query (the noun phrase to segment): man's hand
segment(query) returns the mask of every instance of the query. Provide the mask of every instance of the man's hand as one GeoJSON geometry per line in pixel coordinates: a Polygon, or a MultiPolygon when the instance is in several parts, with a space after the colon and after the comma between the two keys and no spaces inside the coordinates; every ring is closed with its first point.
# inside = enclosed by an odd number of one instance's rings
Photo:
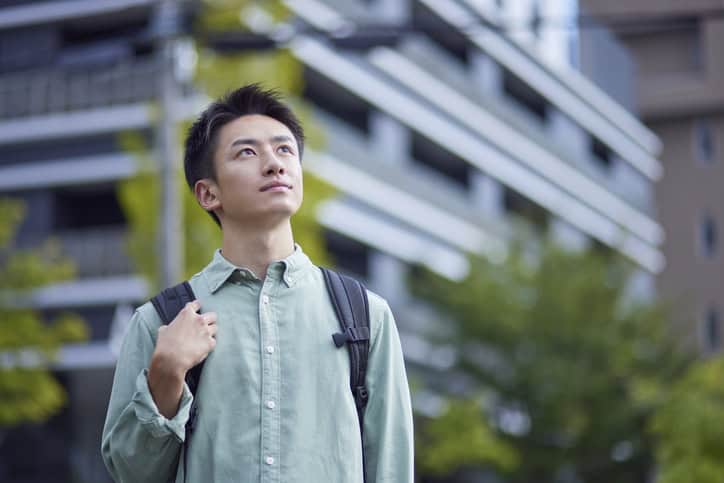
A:
{"type": "Polygon", "coordinates": [[[159,328],[155,351],[152,357],[148,375],[149,388],[156,404],[161,414],[170,419],[176,414],[183,389],[184,379],[187,371],[205,359],[214,348],[216,343],[215,337],[217,332],[216,313],[212,312],[197,314],[201,304],[197,301],[191,301],[183,308],[172,322],[159,328]]]}

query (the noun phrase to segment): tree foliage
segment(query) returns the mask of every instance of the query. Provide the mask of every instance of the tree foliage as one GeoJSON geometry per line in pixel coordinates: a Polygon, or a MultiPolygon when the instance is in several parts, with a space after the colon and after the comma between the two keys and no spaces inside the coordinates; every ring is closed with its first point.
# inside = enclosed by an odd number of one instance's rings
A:
{"type": "MultiPolygon", "coordinates": [[[[508,475],[511,482],[566,481],[634,483],[644,481],[651,470],[654,440],[646,429],[651,417],[667,396],[668,383],[682,372],[688,361],[669,334],[666,317],[660,306],[631,303],[625,288],[630,271],[623,261],[591,252],[569,252],[547,244],[533,257],[517,246],[502,266],[477,259],[471,260],[472,268],[466,280],[456,284],[425,270],[411,281],[413,292],[451,314],[456,323],[454,342],[460,350],[456,369],[473,380],[472,390],[488,389],[494,396],[486,411],[494,417],[495,436],[513,448],[520,465],[508,475]],[[512,414],[517,424],[509,424],[512,414]]],[[[458,441],[462,456],[468,448],[465,441],[458,441]]],[[[461,457],[460,466],[470,463],[461,457]]]]}
{"type": "Polygon", "coordinates": [[[659,444],[657,449],[658,479],[659,483],[676,483],[685,481],[692,483],[721,483],[724,479],[724,429],[720,423],[724,418],[724,358],[720,357],[704,360],[690,367],[685,376],[674,383],[669,396],[651,422],[651,429],[658,438],[659,444]]]}
{"type": "Polygon", "coordinates": [[[518,454],[512,446],[498,438],[493,429],[484,417],[479,401],[473,400],[454,400],[448,403],[439,416],[423,420],[418,418],[422,422],[416,434],[416,452],[417,466],[421,473],[435,477],[443,477],[454,473],[461,468],[480,465],[489,466],[504,472],[508,472],[516,468],[520,463],[518,454]]]}
{"type": "Polygon", "coordinates": [[[57,245],[49,243],[34,251],[16,249],[13,242],[24,213],[23,204],[15,200],[0,198],[0,427],[8,427],[27,422],[42,422],[57,412],[66,403],[66,394],[48,368],[61,344],[83,340],[88,336],[86,326],[76,315],[62,314],[49,323],[45,323],[41,315],[29,306],[29,291],[41,286],[70,278],[73,274],[73,265],[60,257],[60,251],[57,245]]]}

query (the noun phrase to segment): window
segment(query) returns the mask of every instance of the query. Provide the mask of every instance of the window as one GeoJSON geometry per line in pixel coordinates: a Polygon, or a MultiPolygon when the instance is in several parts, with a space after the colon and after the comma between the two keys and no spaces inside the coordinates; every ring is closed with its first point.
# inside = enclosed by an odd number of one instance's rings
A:
{"type": "Polygon", "coordinates": [[[529,112],[542,121],[546,120],[548,112],[548,105],[544,97],[532,88],[523,80],[504,68],[503,73],[503,91],[518,104],[524,108],[529,112]]]}
{"type": "Polygon", "coordinates": [[[454,57],[467,66],[469,61],[468,52],[468,40],[462,33],[450,28],[448,24],[442,20],[434,13],[418,2],[413,2],[412,22],[414,30],[423,32],[454,57]]]}
{"type": "Polygon", "coordinates": [[[702,219],[699,227],[700,251],[703,256],[707,258],[710,258],[716,255],[718,240],[718,231],[715,219],[709,214],[705,214],[702,219]]]}
{"type": "Polygon", "coordinates": [[[721,348],[721,321],[719,311],[714,307],[710,307],[707,311],[704,318],[704,344],[706,352],[718,352],[721,348]]]}
{"type": "Polygon", "coordinates": [[[507,187],[504,192],[504,207],[507,212],[519,216],[527,221],[534,227],[542,232],[548,229],[550,216],[549,212],[528,198],[517,192],[507,187]]]}
{"type": "Polygon", "coordinates": [[[76,187],[58,190],[54,194],[54,228],[61,231],[74,230],[104,226],[116,226],[125,224],[125,217],[119,204],[113,185],[105,186],[76,187]]]}
{"type": "Polygon", "coordinates": [[[327,229],[324,234],[325,241],[327,248],[331,254],[336,269],[343,273],[347,273],[353,276],[360,277],[367,280],[369,273],[369,248],[358,241],[338,233],[327,229]]]}
{"type": "Polygon", "coordinates": [[[610,148],[598,139],[594,137],[591,137],[591,141],[590,150],[592,154],[594,160],[603,168],[607,170],[611,168],[613,157],[613,153],[610,148]]]}
{"type": "Polygon", "coordinates": [[[705,164],[710,164],[714,162],[716,157],[714,133],[710,123],[705,120],[698,120],[694,125],[693,139],[695,156],[697,160],[705,164]]]}
{"type": "Polygon", "coordinates": [[[304,68],[304,85],[303,96],[320,109],[330,114],[363,132],[369,134],[370,107],[365,101],[340,86],[312,69],[304,68]]]}
{"type": "Polygon", "coordinates": [[[471,183],[470,178],[470,173],[471,167],[467,162],[451,153],[443,148],[417,133],[413,132],[411,144],[411,154],[414,161],[431,169],[458,185],[464,189],[469,189],[471,183]]]}
{"type": "Polygon", "coordinates": [[[59,45],[58,32],[52,25],[45,26],[10,29],[0,32],[0,72],[8,72],[43,67],[51,63],[59,45]]]}

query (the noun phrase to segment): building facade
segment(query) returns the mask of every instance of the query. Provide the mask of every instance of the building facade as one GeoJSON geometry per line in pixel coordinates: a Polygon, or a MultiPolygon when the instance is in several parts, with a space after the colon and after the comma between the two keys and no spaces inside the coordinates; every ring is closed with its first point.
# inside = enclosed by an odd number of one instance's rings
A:
{"type": "Polygon", "coordinates": [[[721,244],[724,221],[724,192],[721,188],[724,178],[724,13],[721,2],[709,1],[663,3],[643,0],[613,1],[584,0],[583,4],[588,12],[610,28],[630,51],[637,65],[637,107],[644,121],[665,143],[661,158],[666,174],[656,186],[656,202],[660,221],[668,236],[662,248],[668,263],[658,279],[659,291],[675,309],[680,330],[690,346],[706,354],[721,350],[724,309],[724,261],[721,244]],[[636,23],[626,22],[627,18],[636,18],[636,23]]]}
{"type": "MultiPolygon", "coordinates": [[[[445,371],[454,362],[454,350],[429,344],[424,334],[436,327],[406,291],[405,278],[412,264],[422,264],[452,280],[464,279],[469,269],[466,254],[473,253],[501,262],[521,222],[535,233],[548,232],[573,250],[593,246],[620,253],[637,267],[629,289],[633,297],[650,298],[655,292],[654,279],[665,268],[664,230],[655,217],[654,188],[662,173],[659,138],[576,69],[577,33],[546,24],[545,17],[577,15],[576,3],[566,0],[504,2],[475,0],[291,0],[284,2],[292,14],[285,45],[304,68],[302,100],[312,107],[315,120],[326,131],[327,147],[305,155],[305,169],[336,187],[340,195],[322,204],[317,215],[340,268],[358,276],[389,301],[397,317],[406,359],[411,368],[445,371]],[[364,35],[377,30],[391,35],[364,35]]],[[[153,101],[157,100],[158,54],[154,41],[156,2],[149,0],[57,0],[39,2],[0,1],[0,191],[26,202],[29,214],[20,231],[20,242],[28,247],[52,235],[60,239],[66,253],[78,263],[78,280],[38,290],[34,304],[48,314],[69,308],[87,319],[93,335],[87,344],[64,348],[55,371],[70,393],[69,409],[42,428],[21,428],[1,441],[0,479],[12,481],[107,481],[98,448],[115,359],[113,350],[133,307],[149,297],[148,288],[123,251],[128,226],[115,194],[115,184],[138,172],[133,156],[122,149],[118,133],[138,129],[154,139],[153,101]],[[37,452],[49,456],[38,466],[37,452]]],[[[265,31],[264,12],[247,10],[240,28],[265,31]]],[[[435,412],[436,394],[419,392],[413,399],[418,410],[435,412]]],[[[180,117],[195,113],[194,93],[189,86],[181,103],[180,117]]]]}

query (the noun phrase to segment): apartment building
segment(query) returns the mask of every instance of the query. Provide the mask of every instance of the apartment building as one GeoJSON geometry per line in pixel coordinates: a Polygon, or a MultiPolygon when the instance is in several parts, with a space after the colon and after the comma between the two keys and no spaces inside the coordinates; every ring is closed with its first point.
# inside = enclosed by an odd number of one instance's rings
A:
{"type": "MultiPolygon", "coordinates": [[[[548,27],[542,19],[551,12],[563,16],[576,15],[575,3],[565,0],[516,1],[446,0],[288,0],[292,32],[285,45],[304,67],[303,99],[313,106],[315,120],[326,130],[327,147],[305,155],[305,169],[334,185],[340,194],[319,208],[318,217],[341,269],[355,274],[388,299],[397,317],[406,358],[412,370],[446,371],[455,359],[453,349],[431,345],[423,335],[434,326],[407,292],[404,280],[411,264],[421,263],[451,279],[462,279],[468,272],[467,252],[501,261],[520,221],[541,233],[547,230],[573,250],[593,246],[622,253],[638,268],[630,286],[632,297],[653,297],[655,277],[665,268],[664,230],[656,218],[653,192],[662,173],[657,136],[575,69],[576,33],[548,27]]],[[[157,98],[158,53],[153,40],[157,2],[150,0],[56,0],[37,2],[0,1],[0,191],[26,201],[28,212],[19,240],[28,247],[51,235],[60,239],[66,252],[78,263],[79,279],[38,290],[34,303],[46,314],[68,308],[87,318],[92,336],[89,343],[64,349],[55,371],[70,393],[69,408],[45,426],[10,432],[0,444],[0,478],[15,481],[107,481],[97,448],[115,361],[113,350],[133,307],[149,297],[147,286],[123,251],[127,223],[115,197],[115,183],[136,173],[136,161],[119,146],[118,133],[134,128],[155,137],[151,103],[157,98]]],[[[436,395],[420,392],[413,401],[420,411],[435,411],[436,395]]],[[[248,22],[244,27],[264,31],[264,22],[248,22]]]]}
{"type": "Polygon", "coordinates": [[[678,328],[691,346],[705,354],[721,351],[724,310],[724,261],[721,243],[724,224],[724,126],[724,6],[720,1],[706,0],[692,2],[618,1],[586,0],[582,3],[588,13],[610,28],[630,51],[637,68],[636,100],[642,119],[663,141],[664,147],[661,158],[666,174],[656,186],[655,198],[660,221],[668,236],[661,249],[668,263],[658,279],[659,292],[677,309],[678,328]]]}
{"type": "Polygon", "coordinates": [[[0,191],[0,195],[24,200],[28,212],[19,234],[19,244],[31,247],[53,235],[77,265],[78,279],[38,291],[33,300],[38,309],[49,316],[68,309],[82,316],[90,326],[90,340],[86,344],[63,348],[55,372],[70,394],[68,408],[43,427],[29,426],[5,432],[0,443],[0,480],[13,482],[66,481],[100,482],[109,480],[99,454],[99,439],[115,361],[109,343],[114,319],[127,318],[131,307],[147,297],[146,282],[135,273],[123,246],[126,221],[116,197],[115,183],[136,173],[137,161],[119,145],[118,132],[136,129],[153,137],[152,102],[157,96],[159,62],[154,39],[154,2],[138,0],[0,2],[0,191]]]}

